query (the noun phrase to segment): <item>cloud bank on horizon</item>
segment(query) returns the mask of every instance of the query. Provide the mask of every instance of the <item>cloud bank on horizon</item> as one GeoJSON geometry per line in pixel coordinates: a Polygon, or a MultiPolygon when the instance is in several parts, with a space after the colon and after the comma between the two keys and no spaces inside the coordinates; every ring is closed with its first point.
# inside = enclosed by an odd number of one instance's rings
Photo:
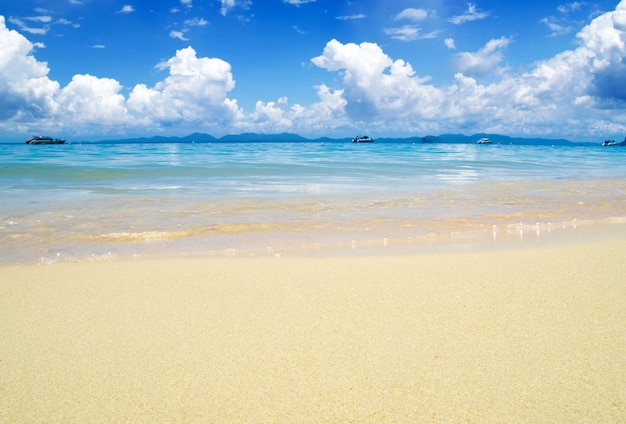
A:
{"type": "MultiPolygon", "coordinates": [[[[283,56],[258,54],[258,72],[248,69],[241,72],[244,87],[240,92],[229,56],[239,61],[228,49],[244,53],[257,47],[238,44],[223,32],[222,58],[199,54],[195,42],[204,50],[212,50],[205,38],[194,36],[196,30],[218,25],[218,21],[228,19],[229,31],[255,32],[266,15],[252,0],[220,0],[213,9],[201,9],[207,17],[191,15],[198,7],[199,0],[172,0],[165,19],[157,26],[170,40],[157,53],[166,58],[147,65],[141,60],[119,63],[114,75],[123,75],[125,65],[135,81],[130,84],[113,75],[106,76],[110,62],[103,60],[98,73],[72,73],[72,67],[81,68],[74,48],[61,54],[46,54],[49,44],[61,45],[82,27],[79,15],[86,14],[92,1],[69,0],[74,19],[64,18],[62,13],[39,7],[6,13],[0,5],[0,132],[10,139],[43,132],[70,138],[96,139],[142,135],[184,135],[194,132],[207,132],[216,136],[246,132],[269,133],[292,132],[307,136],[348,136],[363,132],[384,136],[409,136],[448,133],[498,133],[510,135],[591,141],[607,138],[623,138],[626,134],[626,0],[608,11],[592,13],[574,30],[574,24],[547,14],[531,23],[546,29],[528,45],[566,36],[570,47],[526,63],[512,63],[516,44],[521,44],[522,35],[511,33],[492,34],[488,40],[473,35],[474,50],[460,51],[461,46],[469,45],[469,35],[457,28],[472,24],[487,25],[511,10],[498,10],[499,1],[488,9],[472,3],[455,13],[448,9],[385,6],[374,20],[374,10],[345,10],[333,16],[314,0],[282,0],[281,7],[289,8],[281,22],[296,41],[284,40],[287,46],[303,46],[290,51],[277,41],[283,56]],[[315,6],[319,12],[319,26],[296,20],[315,6]],[[332,28],[348,24],[350,32],[323,29],[323,18],[332,21],[332,28]],[[300,70],[287,74],[280,69],[290,59],[300,70]],[[64,69],[66,82],[53,78],[56,66],[64,69]],[[274,98],[253,100],[256,93],[270,93],[274,98]],[[290,98],[307,98],[307,90],[313,100],[305,104],[290,98]],[[368,31],[354,31],[367,21],[368,31]],[[300,60],[309,50],[318,52],[300,60]]],[[[119,4],[109,12],[112,20],[139,14],[143,3],[119,4]]],[[[561,17],[590,4],[577,2],[553,7],[561,17]]],[[[111,49],[106,39],[88,46],[94,54],[111,49]]],[[[141,19],[156,19],[157,11],[149,9],[141,19]]]]}

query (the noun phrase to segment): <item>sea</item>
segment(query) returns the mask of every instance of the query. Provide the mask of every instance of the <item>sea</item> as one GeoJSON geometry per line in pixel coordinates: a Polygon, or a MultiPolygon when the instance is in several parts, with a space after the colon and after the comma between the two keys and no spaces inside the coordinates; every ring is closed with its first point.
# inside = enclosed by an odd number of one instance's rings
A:
{"type": "Polygon", "coordinates": [[[523,246],[595,237],[624,237],[626,225],[626,148],[595,145],[492,145],[396,142],[353,143],[335,142],[92,143],[52,145],[0,144],[0,264],[52,264],[65,261],[99,260],[171,256],[181,257],[390,254],[523,246]]]}

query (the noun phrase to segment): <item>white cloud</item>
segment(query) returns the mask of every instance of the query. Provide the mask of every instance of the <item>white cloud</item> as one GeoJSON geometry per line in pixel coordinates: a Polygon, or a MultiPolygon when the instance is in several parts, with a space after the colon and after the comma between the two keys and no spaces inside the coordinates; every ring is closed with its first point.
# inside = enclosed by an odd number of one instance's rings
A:
{"type": "Polygon", "coordinates": [[[46,63],[37,61],[32,55],[34,45],[16,31],[6,29],[5,18],[0,15],[0,121],[28,121],[44,118],[49,111],[55,109],[54,96],[60,85],[48,78],[49,69],[46,63]]]}
{"type": "Polygon", "coordinates": [[[468,8],[466,12],[460,15],[452,17],[449,21],[454,24],[462,24],[466,22],[483,19],[489,16],[489,12],[479,12],[474,4],[468,3],[468,8]]]}
{"type": "MultiPolygon", "coordinates": [[[[450,84],[437,87],[428,84],[428,79],[418,77],[408,63],[390,58],[375,44],[342,44],[335,40],[328,43],[322,55],[311,60],[316,66],[341,75],[341,88],[336,90],[345,102],[344,110],[352,122],[367,124],[378,131],[402,131],[425,134],[449,131],[474,132],[495,132],[520,135],[581,139],[591,136],[604,137],[608,131],[626,133],[626,113],[622,110],[626,104],[626,1],[622,1],[614,13],[608,13],[595,19],[578,34],[579,47],[538,63],[530,71],[517,74],[505,73],[501,66],[504,59],[503,51],[512,40],[504,37],[490,41],[476,53],[463,53],[457,56],[461,70],[450,84]],[[501,78],[488,85],[481,84],[470,75],[484,75],[496,69],[501,78]]],[[[449,48],[455,47],[452,39],[445,42],[449,48]]]]}
{"type": "MultiPolygon", "coordinates": [[[[30,33],[36,35],[45,35],[50,29],[50,25],[45,25],[42,27],[35,27],[30,25],[26,23],[21,19],[13,17],[11,17],[7,20],[11,23],[17,26],[21,31],[30,33]]],[[[4,22],[4,16],[3,18],[3,24],[4,22]]]]}
{"type": "Polygon", "coordinates": [[[121,13],[125,14],[134,12],[135,10],[132,5],[124,5],[120,11],[117,13],[121,13]]]}
{"type": "MultiPolygon", "coordinates": [[[[125,98],[123,87],[116,80],[76,74],[65,88],[48,77],[48,65],[35,59],[33,52],[34,45],[18,32],[6,29],[4,17],[0,16],[0,132],[31,133],[33,126],[45,133],[46,128],[101,137],[110,134],[127,135],[131,132],[155,134],[168,129],[178,135],[202,130],[216,135],[247,130],[262,132],[292,131],[307,134],[331,134],[335,131],[351,132],[360,129],[381,134],[435,134],[445,132],[499,132],[507,134],[582,139],[626,132],[626,4],[624,0],[615,11],[598,16],[577,34],[577,47],[535,64],[525,71],[514,72],[502,68],[505,58],[504,53],[511,40],[505,37],[492,40],[476,52],[450,52],[458,61],[459,71],[451,81],[435,86],[427,76],[421,76],[403,59],[390,57],[379,45],[372,43],[353,44],[330,40],[320,55],[310,60],[315,66],[336,74],[336,86],[322,84],[315,87],[319,101],[307,105],[291,104],[285,96],[272,101],[258,100],[254,110],[246,114],[229,95],[236,87],[230,64],[218,58],[197,57],[193,47],[178,50],[175,55],[157,66],[168,74],[151,87],[138,83],[125,98]],[[488,84],[477,78],[494,70],[488,84]]],[[[449,49],[454,49],[454,39],[444,40],[449,49]]]]}
{"type": "Polygon", "coordinates": [[[180,2],[182,5],[188,7],[186,8],[191,8],[192,6],[192,0],[180,0],[180,2]]]}
{"type": "MultiPolygon", "coordinates": [[[[248,10],[252,4],[252,0],[221,0],[221,4],[220,13],[225,16],[232,10],[238,8],[244,10],[248,10]]],[[[245,20],[242,16],[238,18],[245,20]]]]}
{"type": "Polygon", "coordinates": [[[483,77],[486,76],[501,73],[502,70],[499,67],[504,57],[502,50],[510,44],[510,38],[502,37],[499,39],[490,40],[485,46],[475,53],[465,52],[458,53],[456,57],[456,65],[458,69],[466,75],[483,77]]]}
{"type": "Polygon", "coordinates": [[[551,32],[550,36],[553,37],[564,35],[570,33],[575,29],[571,26],[564,25],[559,23],[552,17],[544,18],[539,21],[544,24],[549,28],[551,32]]]}
{"type": "Polygon", "coordinates": [[[362,14],[356,14],[354,15],[348,15],[340,16],[336,17],[336,19],[341,20],[351,20],[362,19],[366,18],[366,15],[362,14]]]}
{"type": "Polygon", "coordinates": [[[48,23],[49,23],[52,21],[52,17],[48,15],[41,15],[43,16],[38,16],[26,17],[23,19],[35,22],[48,23]]]}
{"type": "Polygon", "coordinates": [[[116,80],[107,78],[99,78],[89,75],[75,75],[70,83],[59,91],[56,98],[59,105],[59,109],[63,111],[64,119],[70,121],[79,128],[92,127],[116,128],[123,124],[128,124],[130,118],[127,114],[124,97],[120,92],[123,88],[116,80]]]}
{"type": "Polygon", "coordinates": [[[292,120],[286,114],[282,107],[287,104],[287,99],[283,97],[278,100],[278,102],[270,102],[266,103],[261,101],[256,101],[255,111],[251,118],[253,122],[260,122],[266,128],[271,128],[275,131],[284,131],[291,127],[292,120]]]}
{"type": "MultiPolygon", "coordinates": [[[[8,19],[9,22],[17,26],[21,31],[36,35],[46,35],[51,29],[53,25],[70,25],[77,29],[79,26],[78,24],[74,24],[70,21],[63,18],[54,21],[51,15],[40,15],[38,16],[32,16],[20,18],[12,17],[8,19]]],[[[48,13],[48,11],[39,9],[43,13],[48,13]]]]}
{"type": "Polygon", "coordinates": [[[385,28],[384,32],[392,38],[397,39],[401,41],[411,41],[425,39],[430,39],[438,37],[438,31],[434,31],[426,34],[422,34],[421,30],[418,26],[412,25],[403,25],[405,26],[394,28],[385,28]]]}
{"type": "Polygon", "coordinates": [[[582,7],[588,3],[584,2],[571,2],[573,3],[563,4],[558,6],[557,9],[560,13],[566,14],[570,12],[571,11],[576,11],[581,10],[582,7]]]}
{"type": "Polygon", "coordinates": [[[170,38],[173,38],[178,39],[182,41],[188,41],[189,39],[184,37],[184,32],[182,31],[171,30],[169,34],[170,38]]]}
{"type": "Polygon", "coordinates": [[[70,131],[75,134],[88,134],[100,136],[111,134],[123,135],[133,131],[140,132],[146,129],[153,133],[171,123],[178,123],[183,127],[187,122],[194,131],[200,128],[223,129],[225,124],[237,122],[241,114],[236,100],[229,99],[227,95],[235,86],[229,64],[219,59],[197,58],[194,50],[190,48],[179,50],[174,57],[159,65],[160,69],[169,70],[169,76],[150,89],[141,83],[134,87],[127,99],[123,96],[121,83],[113,79],[76,74],[67,86],[61,88],[58,82],[49,80],[47,63],[37,61],[32,55],[33,45],[18,32],[6,29],[4,17],[0,15],[0,132],[30,132],[31,127],[41,130],[70,131]]]}
{"type": "Polygon", "coordinates": [[[428,17],[428,13],[426,10],[422,9],[410,8],[405,9],[397,15],[396,14],[395,20],[403,20],[403,19],[415,21],[420,21],[425,19],[428,17]]]}
{"type": "Polygon", "coordinates": [[[169,77],[150,88],[142,84],[137,85],[130,94],[127,102],[130,110],[139,115],[151,119],[155,124],[180,122],[195,123],[204,123],[209,116],[216,126],[234,120],[240,112],[236,101],[229,99],[226,95],[235,87],[235,82],[232,76],[230,65],[221,59],[213,58],[197,58],[195,50],[189,47],[177,51],[175,56],[158,66],[161,70],[169,69],[169,77]]]}
{"type": "Polygon", "coordinates": [[[343,97],[343,90],[332,90],[325,85],[315,87],[320,101],[306,107],[297,104],[290,106],[286,97],[279,98],[277,102],[266,102],[258,101],[254,112],[243,120],[236,123],[237,127],[242,131],[250,131],[266,133],[294,132],[305,134],[327,134],[336,128],[350,128],[350,121],[345,111],[346,101],[343,97]]]}
{"type": "Polygon", "coordinates": [[[313,63],[319,67],[331,71],[341,71],[343,75],[343,95],[346,102],[346,111],[351,118],[357,121],[395,121],[411,115],[417,110],[425,106],[424,100],[435,94],[431,87],[422,85],[423,79],[416,77],[411,65],[399,59],[394,61],[382,51],[380,47],[373,43],[363,43],[359,45],[350,43],[344,45],[336,40],[328,42],[322,55],[312,59],[313,63]]]}
{"type": "Polygon", "coordinates": [[[230,10],[235,6],[235,0],[221,0],[221,6],[220,13],[225,16],[228,12],[230,10]]]}
{"type": "Polygon", "coordinates": [[[617,8],[612,14],[612,18],[613,26],[619,31],[621,35],[623,40],[624,33],[626,33],[626,3],[620,3],[617,8]]]}
{"type": "Polygon", "coordinates": [[[191,19],[185,20],[184,24],[190,26],[204,26],[208,25],[208,21],[202,18],[195,18],[191,19]]]}
{"type": "Polygon", "coordinates": [[[315,0],[283,0],[284,3],[288,3],[289,4],[298,6],[302,4],[311,3],[317,1],[315,0]]]}
{"type": "Polygon", "coordinates": [[[62,18],[60,19],[59,19],[54,23],[61,25],[71,25],[75,27],[79,27],[79,25],[78,24],[74,24],[70,21],[66,19],[62,18]]]}
{"type": "Polygon", "coordinates": [[[453,38],[446,38],[444,41],[445,44],[447,48],[451,50],[455,50],[456,49],[455,42],[453,38]]]}

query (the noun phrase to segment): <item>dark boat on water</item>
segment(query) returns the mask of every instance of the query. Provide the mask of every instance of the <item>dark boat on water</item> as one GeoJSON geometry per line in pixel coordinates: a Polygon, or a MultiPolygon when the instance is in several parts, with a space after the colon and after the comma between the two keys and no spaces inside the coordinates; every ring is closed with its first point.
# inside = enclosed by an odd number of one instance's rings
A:
{"type": "Polygon", "coordinates": [[[353,142],[357,143],[360,142],[374,142],[374,139],[369,137],[370,136],[358,136],[353,139],[353,142]]]}
{"type": "Polygon", "coordinates": [[[29,144],[63,144],[67,141],[64,139],[53,139],[52,137],[42,136],[34,136],[24,143],[29,144]]]}

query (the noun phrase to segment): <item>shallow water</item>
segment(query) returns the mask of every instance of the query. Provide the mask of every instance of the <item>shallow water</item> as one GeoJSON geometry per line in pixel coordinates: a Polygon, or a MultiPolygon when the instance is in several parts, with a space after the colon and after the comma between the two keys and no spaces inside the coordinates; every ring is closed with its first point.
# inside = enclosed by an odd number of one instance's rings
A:
{"type": "Polygon", "coordinates": [[[34,262],[158,254],[295,254],[336,249],[359,251],[367,248],[395,246],[430,247],[434,241],[482,240],[492,242],[548,237],[556,232],[597,224],[609,225],[622,232],[626,218],[626,149],[594,146],[540,146],[385,143],[362,144],[328,143],[81,144],[37,146],[17,144],[0,145],[0,263],[34,262]]]}

